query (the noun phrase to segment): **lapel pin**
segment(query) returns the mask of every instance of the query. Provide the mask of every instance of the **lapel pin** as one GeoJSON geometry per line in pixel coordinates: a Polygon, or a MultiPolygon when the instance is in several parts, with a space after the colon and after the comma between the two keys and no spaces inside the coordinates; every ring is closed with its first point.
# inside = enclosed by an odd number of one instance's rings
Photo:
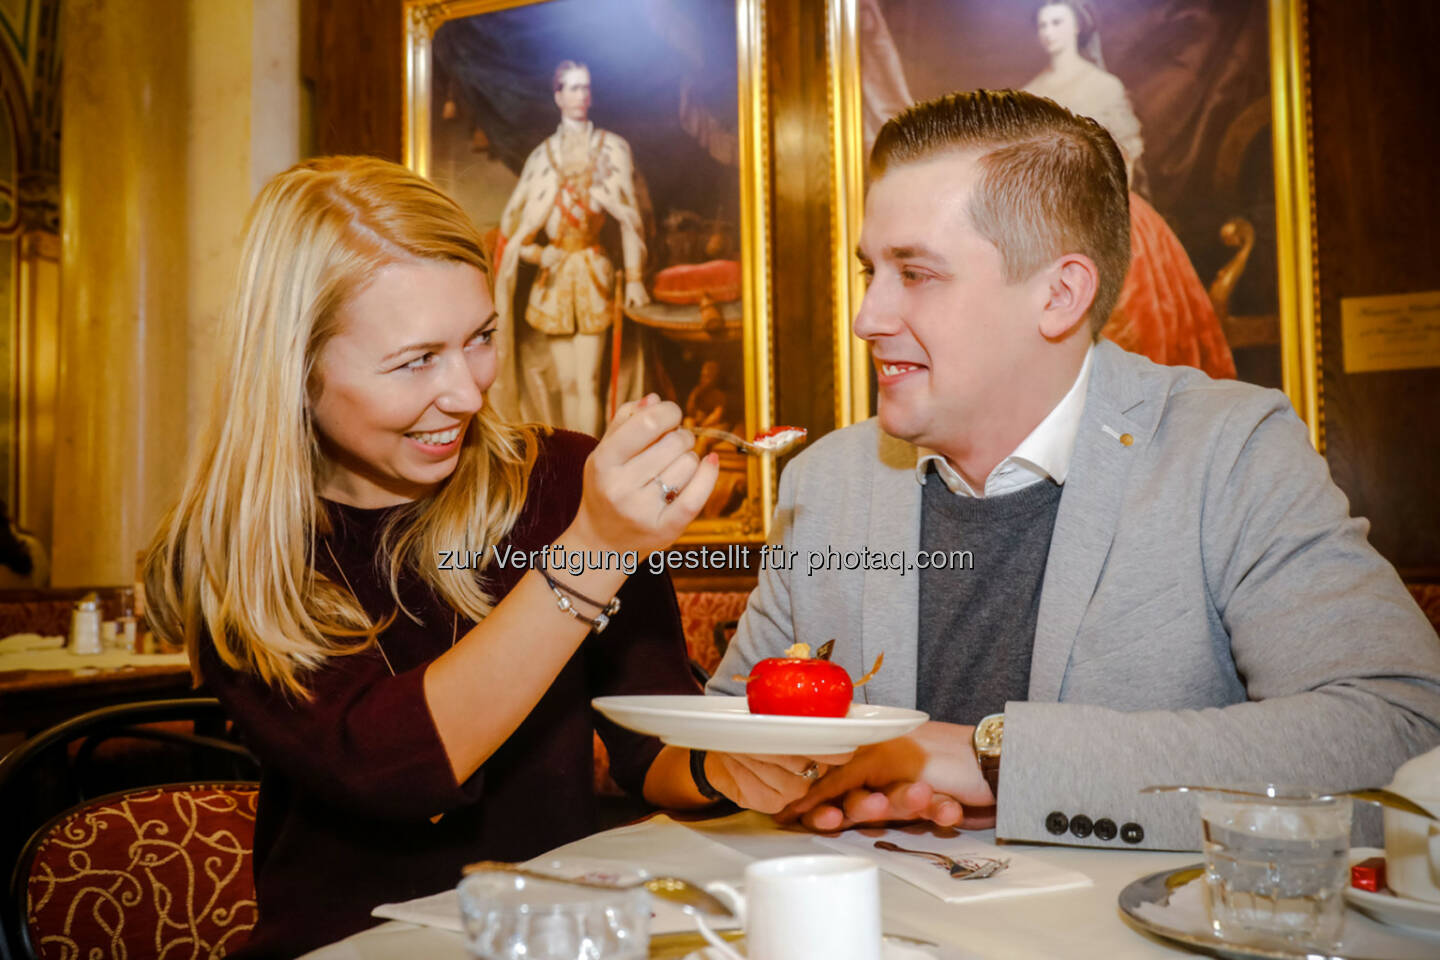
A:
{"type": "Polygon", "coordinates": [[[1108,425],[1102,425],[1101,431],[1120,442],[1123,446],[1128,447],[1132,445],[1134,441],[1133,437],[1129,432],[1121,434],[1108,425]]]}

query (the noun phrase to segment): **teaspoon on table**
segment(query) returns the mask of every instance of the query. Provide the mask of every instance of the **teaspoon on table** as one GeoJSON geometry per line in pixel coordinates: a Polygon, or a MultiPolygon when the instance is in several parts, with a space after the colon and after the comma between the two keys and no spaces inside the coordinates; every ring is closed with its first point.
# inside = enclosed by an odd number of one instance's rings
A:
{"type": "Polygon", "coordinates": [[[956,859],[937,852],[917,850],[902,847],[890,841],[878,840],[873,845],[878,849],[923,857],[945,868],[955,880],[985,879],[1006,868],[1009,860],[981,857],[956,859]]]}
{"type": "MultiPolygon", "coordinates": [[[[1420,816],[1426,819],[1440,821],[1438,817],[1401,795],[1382,788],[1334,792],[1305,798],[1289,798],[1321,800],[1346,797],[1377,804],[1420,816]]],[[[1288,799],[1282,796],[1226,787],[1212,787],[1200,785],[1152,785],[1142,788],[1139,792],[1148,794],[1176,792],[1218,793],[1257,799],[1288,799]]]]}
{"type": "Polygon", "coordinates": [[[629,883],[614,883],[578,878],[565,877],[532,870],[510,863],[498,861],[480,861],[466,865],[462,871],[466,875],[483,872],[500,872],[519,875],[540,880],[599,889],[624,890],[643,887],[656,897],[703,914],[729,919],[734,917],[733,911],[723,902],[693,882],[673,876],[659,876],[629,883]]]}

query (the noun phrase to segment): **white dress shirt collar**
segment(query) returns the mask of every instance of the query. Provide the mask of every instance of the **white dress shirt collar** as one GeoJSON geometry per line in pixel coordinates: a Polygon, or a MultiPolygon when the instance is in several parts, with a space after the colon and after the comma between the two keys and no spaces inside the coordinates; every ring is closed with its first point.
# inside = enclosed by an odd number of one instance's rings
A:
{"type": "Polygon", "coordinates": [[[1093,343],[1087,353],[1075,381],[1062,399],[1016,448],[994,468],[986,479],[983,491],[978,493],[941,453],[921,447],[915,473],[919,483],[925,484],[929,465],[933,462],[940,477],[953,494],[974,497],[990,497],[1013,492],[1046,478],[1062,485],[1066,480],[1083,411],[1094,349],[1093,343]]]}

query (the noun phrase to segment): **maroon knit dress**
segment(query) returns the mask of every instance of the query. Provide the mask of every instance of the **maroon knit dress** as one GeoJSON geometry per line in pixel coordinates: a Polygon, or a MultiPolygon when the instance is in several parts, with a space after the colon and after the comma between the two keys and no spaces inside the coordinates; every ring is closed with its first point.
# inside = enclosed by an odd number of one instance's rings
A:
{"type": "MultiPolygon", "coordinates": [[[[462,864],[478,859],[523,860],[594,831],[592,732],[598,729],[609,750],[615,781],[637,796],[660,742],[618,728],[592,711],[590,698],[610,694],[699,693],[688,669],[677,604],[668,576],[648,573],[643,559],[620,593],[623,607],[602,635],[588,637],[520,727],[468,780],[457,785],[424,698],[421,678],[427,665],[451,646],[454,612],[417,579],[401,580],[400,596],[419,623],[400,614],[380,638],[395,675],[377,650],[332,658],[307,680],[314,697],[305,702],[222,666],[209,643],[202,644],[201,667],[208,689],[221,699],[263,765],[254,863],[260,918],[252,940],[236,957],[292,957],[380,922],[369,914],[375,905],[433,894],[458,883],[462,864]]],[[[536,551],[561,535],[578,510],[583,463],[595,441],[578,433],[558,432],[543,438],[522,514],[503,546],[536,551]]],[[[383,572],[377,569],[379,531],[391,508],[367,510],[326,502],[335,527],[328,543],[367,612],[378,621],[395,607],[383,572]]],[[[496,600],[510,591],[525,571],[490,566],[485,583],[496,600]]],[[[337,581],[327,549],[321,545],[317,566],[337,581]]],[[[473,624],[461,616],[457,630],[462,637],[473,624]]],[[[478,723],[486,704],[474,703],[478,723]]]]}

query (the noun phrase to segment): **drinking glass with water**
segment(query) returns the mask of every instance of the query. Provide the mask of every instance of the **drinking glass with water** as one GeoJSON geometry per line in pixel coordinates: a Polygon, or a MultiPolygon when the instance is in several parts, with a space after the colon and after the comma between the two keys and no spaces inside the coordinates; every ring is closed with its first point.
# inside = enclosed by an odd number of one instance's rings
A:
{"type": "Polygon", "coordinates": [[[1344,917],[1343,892],[1348,879],[1348,855],[1353,803],[1348,797],[1334,797],[1299,788],[1268,785],[1251,789],[1262,796],[1242,796],[1219,789],[1200,795],[1200,810],[1203,823],[1207,903],[1216,935],[1238,943],[1331,950],[1337,945],[1344,917]]]}
{"type": "Polygon", "coordinates": [[[510,874],[481,872],[465,877],[458,889],[467,948],[476,960],[643,960],[648,955],[650,910],[649,893],[642,888],[609,890],[571,886],[510,874]]]}

